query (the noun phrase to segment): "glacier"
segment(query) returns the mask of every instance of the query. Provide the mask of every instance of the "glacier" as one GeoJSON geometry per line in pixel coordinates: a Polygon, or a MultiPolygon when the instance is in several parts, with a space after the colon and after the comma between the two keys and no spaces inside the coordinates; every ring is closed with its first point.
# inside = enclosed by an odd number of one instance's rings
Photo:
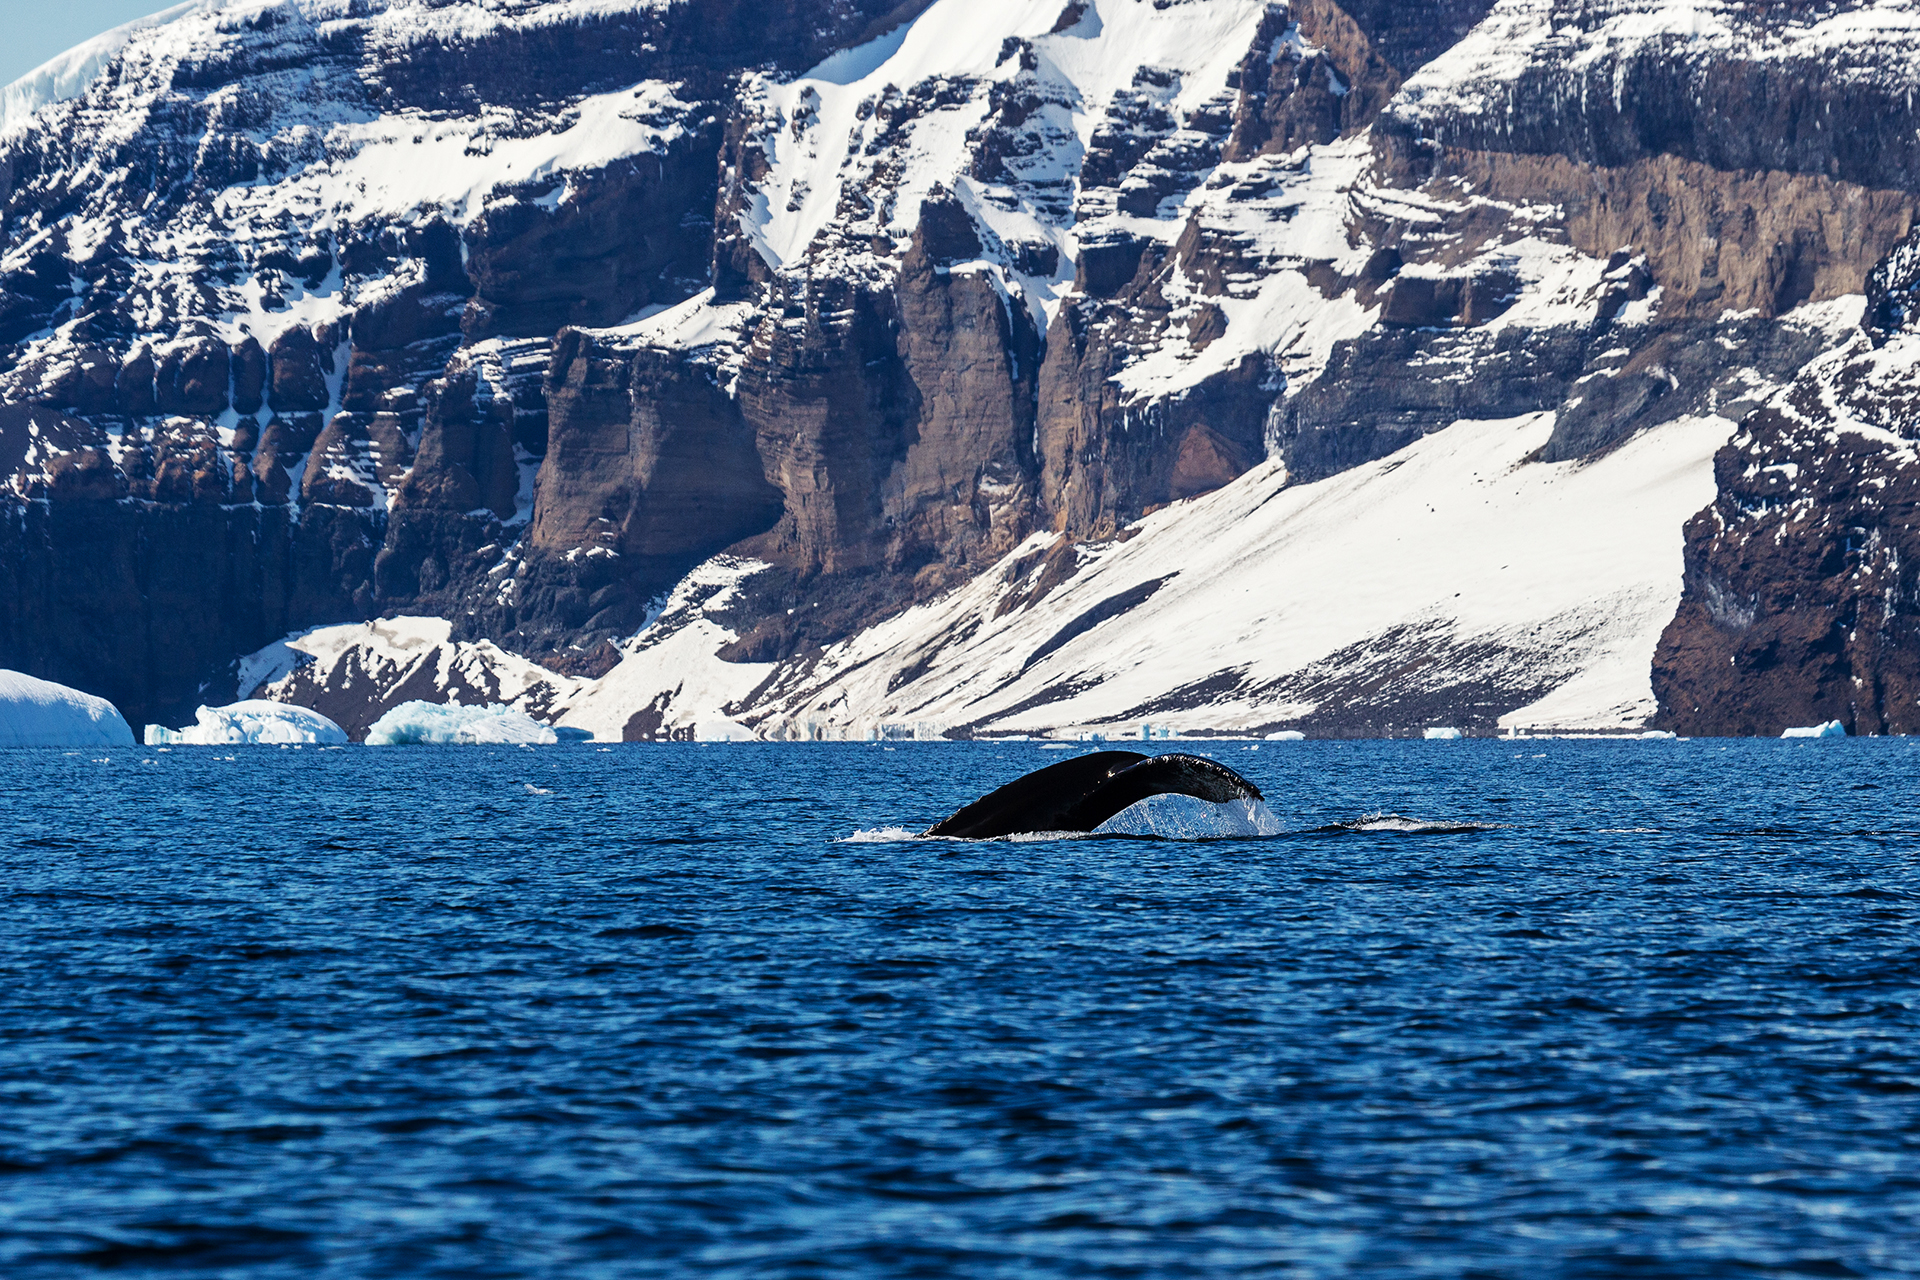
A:
{"type": "Polygon", "coordinates": [[[418,700],[402,703],[376,720],[366,738],[367,745],[550,745],[560,740],[553,728],[501,703],[482,706],[441,705],[418,700]]]}
{"type": "Polygon", "coordinates": [[[296,744],[345,745],[349,737],[336,723],[311,709],[268,700],[251,699],[220,707],[200,706],[196,711],[196,723],[174,731],[156,723],[146,726],[144,737],[146,745],[291,745],[296,744]]]}
{"type": "Polygon", "coordinates": [[[105,699],[15,671],[0,669],[0,747],[134,746],[132,730],[116,708],[105,699]]]}

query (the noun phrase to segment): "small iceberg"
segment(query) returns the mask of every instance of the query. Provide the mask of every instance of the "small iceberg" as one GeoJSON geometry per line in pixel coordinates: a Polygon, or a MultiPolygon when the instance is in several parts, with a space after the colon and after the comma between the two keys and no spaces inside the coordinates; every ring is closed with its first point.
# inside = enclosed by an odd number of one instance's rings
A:
{"type": "Polygon", "coordinates": [[[370,746],[433,744],[482,745],[551,745],[560,739],[553,728],[501,703],[478,706],[445,705],[411,700],[386,712],[370,727],[365,742],[370,746]]]}
{"type": "Polygon", "coordinates": [[[1306,736],[1303,732],[1295,730],[1282,730],[1265,735],[1264,741],[1306,741],[1306,736]]]}
{"type": "Polygon", "coordinates": [[[1826,738],[1847,736],[1844,726],[1841,721],[1835,719],[1816,726],[1792,727],[1781,732],[1781,738],[1826,738]]]}
{"type": "Polygon", "coordinates": [[[1639,740],[1677,740],[1677,734],[1670,731],[1648,730],[1638,735],[1639,740]]]}
{"type": "Polygon", "coordinates": [[[759,740],[753,731],[732,720],[722,718],[697,721],[694,727],[694,740],[700,742],[751,742],[759,740]]]}
{"type": "Polygon", "coordinates": [[[136,745],[132,730],[116,708],[105,699],[15,671],[0,669],[0,747],[84,747],[136,745]]]}
{"type": "Polygon", "coordinates": [[[159,725],[146,725],[144,740],[148,746],[184,745],[295,744],[345,745],[349,738],[334,721],[308,708],[257,698],[219,707],[200,706],[196,711],[196,723],[174,731],[159,725]]]}
{"type": "Polygon", "coordinates": [[[1452,727],[1434,727],[1425,729],[1423,737],[1427,740],[1454,740],[1461,739],[1465,736],[1462,730],[1452,727]]]}

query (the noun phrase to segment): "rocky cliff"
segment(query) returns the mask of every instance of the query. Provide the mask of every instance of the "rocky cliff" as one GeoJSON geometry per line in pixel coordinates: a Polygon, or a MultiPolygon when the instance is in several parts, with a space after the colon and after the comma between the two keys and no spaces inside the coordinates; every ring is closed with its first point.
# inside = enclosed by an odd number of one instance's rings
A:
{"type": "Polygon", "coordinates": [[[0,170],[0,663],[110,696],[135,720],[183,717],[198,700],[262,689],[362,722],[402,693],[507,697],[605,736],[1139,731],[1409,732],[1423,724],[1754,733],[1838,716],[1857,732],[1905,732],[1915,717],[1905,490],[1912,482],[1910,382],[1920,4],[1586,0],[790,0],[749,6],[721,0],[209,0],[100,41],[8,91],[0,170]]]}

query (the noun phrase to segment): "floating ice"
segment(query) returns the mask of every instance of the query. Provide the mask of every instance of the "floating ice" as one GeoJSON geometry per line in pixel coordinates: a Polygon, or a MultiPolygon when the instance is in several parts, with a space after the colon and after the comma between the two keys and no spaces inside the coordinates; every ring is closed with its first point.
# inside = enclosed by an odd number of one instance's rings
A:
{"type": "Polygon", "coordinates": [[[471,745],[492,744],[554,744],[559,738],[553,729],[512,708],[498,703],[482,706],[444,705],[411,700],[386,712],[370,728],[365,742],[369,745],[449,744],[471,745]]]}
{"type": "Polygon", "coordinates": [[[1780,736],[1784,738],[1813,738],[1846,737],[1846,731],[1841,721],[1835,719],[1816,726],[1792,727],[1784,730],[1780,736]]]}
{"type": "Polygon", "coordinates": [[[1265,741],[1303,741],[1307,738],[1303,732],[1295,730],[1282,730],[1266,735],[1265,741]]]}
{"type": "Polygon", "coordinates": [[[757,735],[750,729],[734,721],[722,718],[698,720],[694,727],[694,740],[701,742],[748,742],[757,741],[757,735]]]}
{"type": "Polygon", "coordinates": [[[1638,735],[1641,740],[1675,740],[1678,736],[1672,731],[1648,730],[1638,735]]]}
{"type": "Polygon", "coordinates": [[[280,745],[303,744],[338,745],[348,743],[347,735],[334,721],[308,708],[267,700],[246,700],[221,707],[198,707],[195,724],[173,731],[157,724],[145,726],[145,743],[150,746],[259,744],[280,745]]]}
{"type": "Polygon", "coordinates": [[[0,747],[31,747],[134,746],[132,730],[112,704],[99,697],[10,670],[0,669],[0,747]]]}
{"type": "Polygon", "coordinates": [[[1424,730],[1424,739],[1429,740],[1455,740],[1463,738],[1464,734],[1460,729],[1452,727],[1432,727],[1424,730]]]}

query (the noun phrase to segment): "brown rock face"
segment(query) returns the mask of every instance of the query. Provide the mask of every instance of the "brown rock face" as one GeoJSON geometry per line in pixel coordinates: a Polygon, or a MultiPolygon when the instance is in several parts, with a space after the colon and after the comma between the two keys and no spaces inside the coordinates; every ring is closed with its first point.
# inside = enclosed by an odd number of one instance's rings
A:
{"type": "Polygon", "coordinates": [[[233,348],[231,355],[231,367],[233,382],[233,406],[236,412],[243,415],[256,414],[263,405],[267,369],[265,352],[257,340],[250,336],[233,348]]]}
{"type": "Polygon", "coordinates": [[[1915,421],[1912,385],[1885,378],[1884,370],[1913,360],[1915,338],[1903,336],[1878,351],[1864,338],[1815,362],[1787,395],[1751,416],[1715,460],[1718,498],[1687,525],[1684,594],[1677,615],[1663,635],[1652,669],[1664,724],[1687,734],[1777,734],[1786,727],[1841,720],[1850,733],[1910,733],[1920,729],[1920,588],[1915,566],[1920,563],[1920,469],[1909,443],[1915,421]]]}
{"type": "Polygon", "coordinates": [[[1561,157],[1450,149],[1406,163],[1395,150],[1385,152],[1389,168],[1403,168],[1409,180],[1460,178],[1499,199],[1560,205],[1571,242],[1593,256],[1606,257],[1625,245],[1646,256],[1653,283],[1663,288],[1662,315],[1712,317],[1730,310],[1780,316],[1800,304],[1862,291],[1870,268],[1909,235],[1920,200],[1914,192],[1869,187],[1816,174],[1723,171],[1674,155],[1650,156],[1616,167],[1598,167],[1561,157]]]}
{"type": "Polygon", "coordinates": [[[411,451],[395,415],[341,413],[322,431],[312,447],[301,482],[301,503],[357,508],[384,506],[384,488],[398,482],[412,463],[411,451]]]}
{"type": "Polygon", "coordinates": [[[657,591],[704,557],[770,526],[779,513],[779,495],[769,487],[738,406],[713,382],[713,371],[676,353],[601,351],[587,335],[568,331],[556,345],[549,402],[549,443],[536,497],[536,518],[529,540],[536,549],[558,556],[579,548],[596,548],[626,559],[637,589],[657,591]]]}
{"type": "Polygon", "coordinates": [[[228,407],[229,353],[225,344],[212,335],[189,337],[165,350],[156,363],[153,387],[155,408],[162,414],[216,416],[228,407]]]}
{"type": "Polygon", "coordinates": [[[318,411],[327,408],[329,397],[326,375],[332,371],[333,353],[330,347],[321,344],[309,328],[296,325],[283,332],[274,342],[270,355],[271,378],[270,393],[275,412],[318,411]]]}
{"type": "Polygon", "coordinates": [[[474,403],[478,374],[466,361],[456,356],[445,377],[428,385],[426,423],[412,469],[406,475],[395,505],[468,513],[484,507],[502,520],[513,516],[519,478],[514,456],[511,418],[502,412],[481,412],[474,403]]]}
{"type": "Polygon", "coordinates": [[[722,132],[717,113],[710,112],[691,123],[666,154],[634,157],[561,184],[546,182],[490,207],[465,230],[467,269],[476,290],[463,321],[469,339],[500,335],[549,335],[568,325],[612,325],[650,304],[669,305],[682,300],[706,284],[710,227],[687,219],[684,211],[713,207],[715,186],[714,155],[722,132]]]}
{"type": "MultiPolygon", "coordinates": [[[[1217,296],[1225,291],[1224,277],[1237,265],[1233,241],[1205,236],[1195,224],[1170,252],[1147,248],[1131,280],[1106,299],[1069,298],[1051,326],[1038,386],[1039,507],[1041,520],[1077,538],[1108,538],[1123,524],[1160,505],[1220,486],[1264,459],[1267,415],[1283,384],[1272,379],[1265,358],[1248,356],[1176,398],[1149,399],[1132,396],[1113,378],[1140,348],[1162,343],[1173,308],[1162,291],[1177,271],[1217,296]]],[[[1203,306],[1194,312],[1186,333],[1202,338],[1201,350],[1225,332],[1220,313],[1203,306]]]]}

